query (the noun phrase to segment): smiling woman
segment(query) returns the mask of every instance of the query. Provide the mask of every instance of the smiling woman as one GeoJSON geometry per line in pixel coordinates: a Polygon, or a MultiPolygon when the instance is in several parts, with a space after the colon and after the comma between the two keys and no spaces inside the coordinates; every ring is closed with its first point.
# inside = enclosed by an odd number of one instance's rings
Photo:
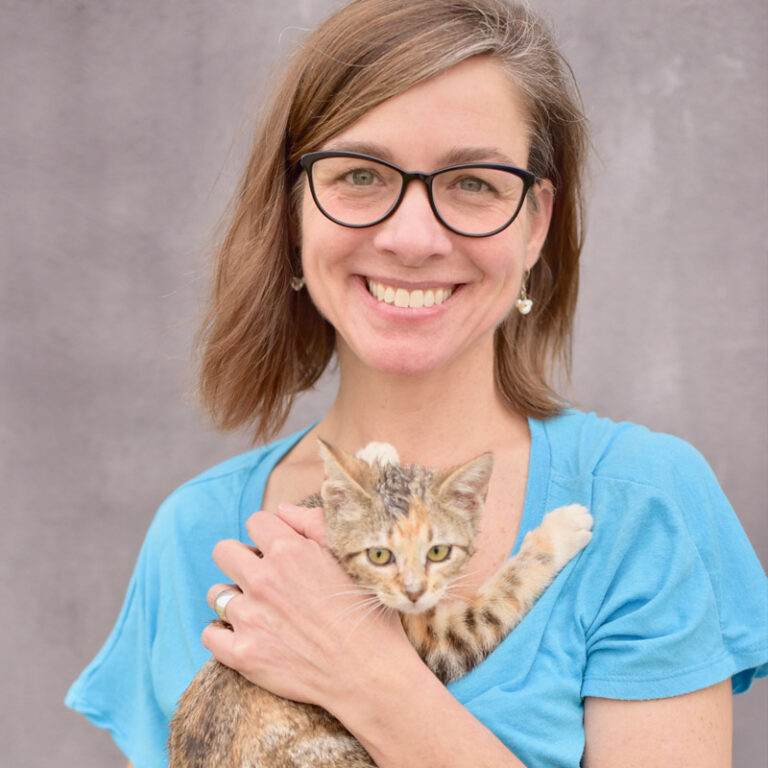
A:
{"type": "MultiPolygon", "coordinates": [[[[319,150],[362,154],[414,172],[430,173],[456,164],[495,163],[519,169],[511,175],[541,181],[517,201],[530,213],[514,222],[518,232],[527,225],[540,197],[553,224],[523,289],[536,296],[537,311],[520,324],[512,312],[494,332],[496,390],[512,409],[527,415],[546,417],[563,404],[549,384],[553,363],[568,362],[578,280],[577,264],[582,242],[581,180],[586,152],[586,126],[575,88],[542,22],[520,6],[492,3],[441,5],[437,3],[352,3],[314,32],[289,69],[264,120],[238,196],[238,206],[231,229],[220,250],[214,292],[202,339],[202,396],[221,427],[252,426],[258,438],[266,438],[283,423],[295,395],[315,384],[336,350],[336,333],[325,312],[304,292],[286,295],[284,285],[302,273],[301,216],[335,215],[326,193],[316,206],[308,207],[307,180],[312,191],[317,170],[308,175],[319,150]],[[462,100],[442,89],[447,104],[419,103],[420,89],[431,79],[460,64],[462,100]],[[439,138],[441,146],[423,157],[411,143],[429,144],[439,138]]],[[[398,289],[451,292],[455,283],[430,262],[428,278],[441,277],[440,285],[413,286],[414,276],[385,274],[380,265],[366,276],[392,290],[392,304],[398,289]]],[[[397,225],[408,215],[399,209],[415,195],[426,201],[419,181],[403,185],[398,212],[382,235],[398,238],[397,225]]],[[[438,249],[445,246],[450,231],[436,225],[432,213],[424,223],[435,228],[438,249]]],[[[318,231],[334,233],[334,250],[355,232],[338,227],[318,231]]],[[[463,219],[455,223],[470,229],[470,234],[489,234],[495,231],[463,219]]],[[[413,260],[430,243],[404,243],[413,260]]],[[[412,222],[408,226],[414,236],[430,236],[412,222]]],[[[504,230],[498,238],[512,237],[504,230]]]]}
{"type": "MultiPolygon", "coordinates": [[[[355,0],[310,34],[278,90],[254,143],[227,235],[219,248],[209,312],[201,337],[203,398],[221,427],[249,426],[259,438],[273,437],[298,393],[312,386],[335,354],[341,378],[334,405],[314,426],[215,467],[176,491],[162,507],[147,537],[121,617],[108,644],[70,691],[69,703],[109,729],[138,768],[164,764],[168,720],[209,651],[243,678],[288,700],[319,705],[352,733],[378,766],[507,766],[726,765],[731,739],[730,699],[768,671],[765,576],[718,483],[699,453],[678,439],[567,409],[550,384],[553,365],[569,357],[582,237],[582,177],[586,142],[585,123],[574,83],[545,26],[528,8],[497,0],[355,0]],[[395,614],[382,610],[358,620],[352,581],[328,553],[321,511],[292,506],[324,485],[317,438],[353,453],[373,440],[395,445],[405,466],[454,467],[488,451],[494,453],[494,476],[483,490],[484,512],[466,576],[451,595],[471,599],[512,554],[525,553],[549,509],[583,504],[594,518],[594,539],[568,564],[512,633],[475,668],[446,687],[421,660],[395,614]],[[230,626],[204,626],[210,615],[200,605],[207,588],[209,603],[230,626]]],[[[424,598],[388,541],[366,541],[353,555],[369,566],[390,569],[405,589],[398,606],[424,598]]],[[[435,540],[423,553],[424,568],[451,565],[451,544],[435,540]]],[[[218,733],[230,724],[203,701],[200,710],[218,733]]],[[[395,538],[417,517],[409,506],[389,535],[395,538]]],[[[289,742],[292,732],[287,721],[274,724],[289,742]]],[[[556,559],[553,552],[538,552],[539,565],[556,559]]],[[[477,628],[476,615],[463,618],[467,632],[477,628]]]]}

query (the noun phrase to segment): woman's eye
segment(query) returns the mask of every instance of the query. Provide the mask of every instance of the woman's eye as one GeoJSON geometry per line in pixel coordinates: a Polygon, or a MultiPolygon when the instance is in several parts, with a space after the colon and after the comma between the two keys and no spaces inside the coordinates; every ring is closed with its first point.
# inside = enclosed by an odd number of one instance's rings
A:
{"type": "Polygon", "coordinates": [[[345,174],[343,178],[347,181],[356,186],[369,186],[376,182],[376,176],[372,171],[365,169],[352,169],[345,174]]]}
{"type": "Polygon", "coordinates": [[[367,550],[367,554],[370,561],[376,565],[386,565],[392,562],[394,558],[391,551],[385,548],[373,547],[367,550]]]}
{"type": "Polygon", "coordinates": [[[440,562],[446,560],[451,551],[451,545],[435,545],[428,550],[427,555],[428,560],[432,562],[440,562]]]}
{"type": "Polygon", "coordinates": [[[489,189],[489,185],[481,179],[474,177],[466,177],[458,180],[457,185],[461,191],[477,193],[485,191],[489,189]]]}

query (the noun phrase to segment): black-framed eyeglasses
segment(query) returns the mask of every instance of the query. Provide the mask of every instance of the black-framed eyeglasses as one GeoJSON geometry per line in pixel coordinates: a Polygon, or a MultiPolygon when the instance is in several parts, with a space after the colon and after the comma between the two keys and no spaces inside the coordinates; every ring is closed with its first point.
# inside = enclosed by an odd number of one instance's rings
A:
{"type": "Polygon", "coordinates": [[[425,184],[431,208],[438,220],[452,232],[469,237],[487,237],[502,231],[512,223],[520,211],[527,193],[538,179],[532,172],[512,166],[493,163],[467,163],[442,168],[430,174],[406,171],[381,159],[353,152],[320,151],[302,155],[300,162],[308,177],[312,196],[319,210],[329,219],[343,226],[357,228],[370,227],[382,222],[397,210],[411,181],[418,180],[425,184]]]}

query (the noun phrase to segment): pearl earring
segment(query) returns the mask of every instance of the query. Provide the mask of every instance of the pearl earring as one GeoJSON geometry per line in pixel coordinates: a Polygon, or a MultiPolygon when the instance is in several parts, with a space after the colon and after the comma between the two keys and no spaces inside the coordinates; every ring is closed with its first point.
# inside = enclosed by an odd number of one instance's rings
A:
{"type": "Polygon", "coordinates": [[[521,284],[520,295],[515,304],[518,311],[521,315],[526,315],[530,313],[533,306],[533,301],[527,296],[526,285],[529,272],[527,270],[521,284]]]}
{"type": "Polygon", "coordinates": [[[290,281],[290,286],[294,291],[298,292],[302,290],[305,285],[305,281],[303,276],[293,276],[290,281]]]}

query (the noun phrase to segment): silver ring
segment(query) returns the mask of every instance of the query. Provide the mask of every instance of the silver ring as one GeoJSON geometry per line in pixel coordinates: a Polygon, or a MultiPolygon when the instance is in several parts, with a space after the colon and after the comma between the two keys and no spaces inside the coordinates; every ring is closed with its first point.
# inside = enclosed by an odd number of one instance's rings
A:
{"type": "Polygon", "coordinates": [[[230,600],[237,595],[241,594],[241,591],[236,587],[227,587],[218,593],[213,603],[213,609],[222,621],[229,623],[226,614],[226,607],[230,600]]]}

